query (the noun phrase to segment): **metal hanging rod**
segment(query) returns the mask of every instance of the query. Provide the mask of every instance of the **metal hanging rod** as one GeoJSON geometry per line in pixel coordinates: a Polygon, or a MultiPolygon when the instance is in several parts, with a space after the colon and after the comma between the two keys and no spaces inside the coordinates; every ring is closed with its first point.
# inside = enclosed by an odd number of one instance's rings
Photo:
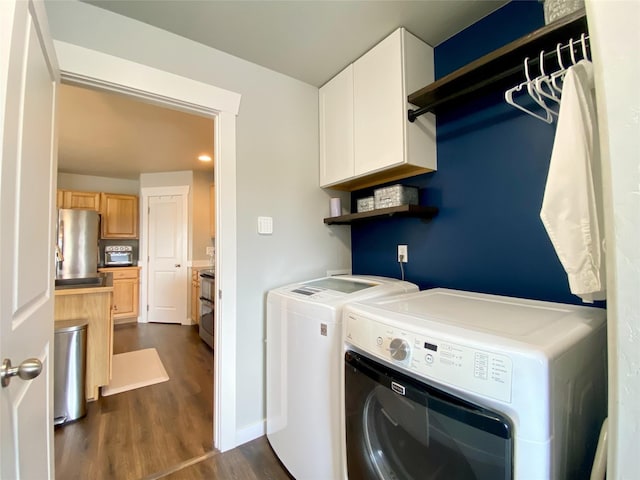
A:
{"type": "MultiPolygon", "coordinates": [[[[565,54],[572,45],[572,54],[578,53],[582,47],[581,37],[584,37],[585,47],[590,54],[589,36],[586,32],[587,28],[584,12],[578,12],[573,16],[563,21],[561,25],[552,27],[548,25],[533,33],[499,49],[440,79],[428,86],[409,95],[409,100],[419,100],[418,108],[407,110],[407,116],[410,122],[414,122],[416,118],[426,113],[444,109],[448,105],[461,102],[464,98],[471,98],[474,93],[494,88],[494,84],[500,83],[503,87],[514,81],[523,71],[522,60],[531,53],[529,64],[533,65],[540,60],[540,55],[531,54],[532,50],[526,44],[537,45],[544,54],[544,62],[557,57],[557,44],[562,44],[561,48],[565,54]],[[566,36],[564,40],[560,37],[563,31],[566,36]]],[[[562,55],[564,64],[570,63],[562,55]]]]}

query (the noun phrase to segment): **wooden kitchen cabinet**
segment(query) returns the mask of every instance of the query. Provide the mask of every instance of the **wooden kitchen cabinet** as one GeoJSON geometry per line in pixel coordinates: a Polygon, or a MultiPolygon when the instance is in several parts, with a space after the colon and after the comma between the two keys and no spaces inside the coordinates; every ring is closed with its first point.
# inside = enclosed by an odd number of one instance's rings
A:
{"type": "Polygon", "coordinates": [[[102,220],[101,225],[101,238],[106,239],[129,238],[138,238],[138,197],[134,195],[113,194],[109,193],[102,193],[100,201],[101,205],[102,220]]]}
{"type": "Polygon", "coordinates": [[[200,307],[199,303],[200,291],[200,284],[199,269],[195,268],[192,268],[191,291],[191,320],[193,324],[198,324],[199,322],[200,307]]]}
{"type": "Polygon", "coordinates": [[[113,343],[112,286],[105,287],[65,289],[55,290],[54,322],[77,319],[86,319],[88,323],[87,330],[86,359],[86,380],[85,391],[87,400],[97,400],[99,396],[99,387],[108,385],[111,379],[113,343]]]}
{"type": "Polygon", "coordinates": [[[58,208],[75,209],[86,209],[100,211],[100,204],[101,196],[100,192],[89,192],[65,190],[57,190],[57,200],[58,208]]]}
{"type": "Polygon", "coordinates": [[[138,209],[138,196],[98,192],[89,192],[66,190],[57,190],[57,208],[72,208],[96,210],[102,214],[101,227],[101,239],[133,239],[138,238],[138,226],[139,222],[138,209]]]}
{"type": "Polygon", "coordinates": [[[210,210],[209,214],[210,230],[210,237],[215,237],[215,226],[216,228],[215,221],[215,185],[211,183],[209,192],[210,206],[209,204],[210,210]]]}
{"type": "Polygon", "coordinates": [[[399,28],[331,80],[320,89],[320,187],[351,191],[436,170],[436,156],[435,117],[431,114],[420,117],[413,123],[408,121],[407,112],[411,107],[407,100],[407,94],[432,81],[434,76],[433,49],[403,28],[399,28]]]}
{"type": "Polygon", "coordinates": [[[113,310],[114,322],[115,324],[136,322],[139,314],[139,295],[140,267],[116,267],[112,268],[100,268],[99,272],[111,272],[113,276],[113,310]]]}

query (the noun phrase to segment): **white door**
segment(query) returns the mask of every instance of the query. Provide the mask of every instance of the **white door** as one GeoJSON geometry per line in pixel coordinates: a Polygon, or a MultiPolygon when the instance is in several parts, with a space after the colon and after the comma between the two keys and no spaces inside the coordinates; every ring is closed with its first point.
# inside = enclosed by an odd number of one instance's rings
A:
{"type": "Polygon", "coordinates": [[[151,322],[174,323],[187,323],[187,290],[186,247],[186,219],[185,211],[186,199],[183,194],[172,195],[150,196],[148,204],[148,234],[147,238],[148,246],[148,309],[147,320],[151,322]]]}
{"type": "Polygon", "coordinates": [[[42,373],[30,381],[13,376],[9,384],[0,388],[0,479],[53,479],[53,351],[54,271],[53,267],[55,174],[56,169],[54,115],[58,70],[47,26],[43,3],[2,0],[0,4],[0,136],[2,143],[0,162],[0,247],[3,255],[0,271],[0,360],[17,366],[30,357],[36,357],[42,364],[42,373]]]}

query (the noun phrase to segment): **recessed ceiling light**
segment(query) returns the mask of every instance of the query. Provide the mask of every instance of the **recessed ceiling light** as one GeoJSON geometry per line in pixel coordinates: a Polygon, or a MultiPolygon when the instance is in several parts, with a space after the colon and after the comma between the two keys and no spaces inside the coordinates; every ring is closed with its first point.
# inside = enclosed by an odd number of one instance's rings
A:
{"type": "Polygon", "coordinates": [[[210,156],[208,155],[203,155],[205,154],[198,156],[198,160],[205,162],[210,162],[212,160],[210,156]]]}

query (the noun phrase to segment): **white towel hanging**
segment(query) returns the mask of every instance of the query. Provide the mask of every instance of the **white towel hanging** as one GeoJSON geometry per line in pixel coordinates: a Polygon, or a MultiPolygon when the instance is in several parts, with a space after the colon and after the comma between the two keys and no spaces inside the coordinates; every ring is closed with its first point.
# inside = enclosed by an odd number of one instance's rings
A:
{"type": "Polygon", "coordinates": [[[597,118],[593,88],[593,68],[591,62],[582,60],[567,70],[564,82],[563,95],[548,176],[540,216],[567,275],[571,292],[588,302],[605,299],[606,276],[605,271],[604,230],[602,203],[600,161],[597,118]]]}

